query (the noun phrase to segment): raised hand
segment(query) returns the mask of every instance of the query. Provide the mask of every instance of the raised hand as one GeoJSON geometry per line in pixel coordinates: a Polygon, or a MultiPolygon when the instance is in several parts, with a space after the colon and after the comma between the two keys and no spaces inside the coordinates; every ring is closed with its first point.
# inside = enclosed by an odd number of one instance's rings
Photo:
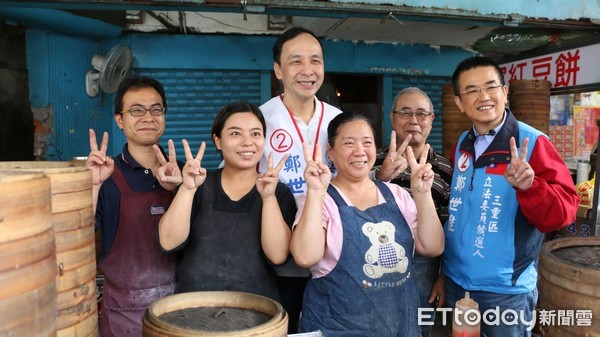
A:
{"type": "Polygon", "coordinates": [[[306,167],[304,172],[304,176],[308,190],[319,190],[325,193],[331,180],[332,175],[327,165],[322,163],[322,156],[320,147],[318,145],[315,151],[314,160],[307,143],[302,143],[304,156],[306,163],[306,167]]]}
{"type": "Polygon", "coordinates": [[[263,199],[269,198],[275,195],[276,188],[279,181],[279,174],[290,154],[286,154],[279,162],[275,168],[273,168],[273,155],[271,152],[268,157],[267,169],[265,173],[259,175],[256,184],[257,189],[263,199]]]}
{"type": "Polygon", "coordinates": [[[532,186],[534,179],[535,173],[529,164],[526,160],[527,156],[527,152],[528,138],[524,138],[519,152],[517,151],[516,142],[513,136],[510,140],[511,158],[510,163],[504,174],[505,178],[510,185],[521,190],[527,190],[532,186]]]}
{"type": "Polygon", "coordinates": [[[89,139],[91,151],[86,161],[86,166],[92,171],[92,181],[93,185],[100,185],[110,177],[114,169],[114,160],[106,155],[108,144],[108,133],[104,132],[101,144],[99,150],[98,147],[95,131],[93,129],[89,129],[89,139]]]}
{"type": "Polygon", "coordinates": [[[161,186],[167,190],[174,191],[182,182],[182,174],[180,170],[176,160],[176,156],[175,147],[173,142],[170,138],[168,141],[168,154],[169,160],[167,161],[161,151],[158,145],[153,145],[153,149],[161,166],[160,166],[156,175],[161,186]]]}
{"type": "Polygon", "coordinates": [[[182,186],[188,190],[194,190],[203,184],[206,178],[207,173],[205,168],[201,167],[201,161],[203,157],[205,150],[206,146],[205,142],[202,142],[200,147],[195,158],[193,156],[190,149],[189,144],[186,139],[182,140],[186,159],[186,163],[183,168],[182,174],[183,178],[183,182],[182,186]]]}
{"type": "Polygon", "coordinates": [[[395,178],[402,172],[407,168],[408,164],[406,160],[402,155],[405,152],[412,137],[409,133],[402,143],[398,149],[397,144],[396,135],[395,131],[392,131],[390,141],[389,151],[383,161],[376,178],[385,181],[389,181],[395,178]]]}
{"type": "Polygon", "coordinates": [[[428,157],[430,145],[426,143],[418,162],[415,157],[411,147],[406,148],[408,163],[411,169],[411,188],[413,195],[419,193],[426,193],[430,192],[434,178],[434,173],[431,164],[426,162],[428,157]]]}

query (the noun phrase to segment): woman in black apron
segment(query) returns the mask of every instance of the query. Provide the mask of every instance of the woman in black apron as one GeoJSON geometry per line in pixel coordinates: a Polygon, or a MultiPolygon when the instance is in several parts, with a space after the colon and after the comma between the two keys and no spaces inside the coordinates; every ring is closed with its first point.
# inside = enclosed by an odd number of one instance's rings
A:
{"type": "Polygon", "coordinates": [[[287,155],[274,167],[270,157],[267,171],[263,174],[257,174],[256,166],[262,156],[265,139],[265,121],[258,107],[247,103],[232,103],[219,110],[212,127],[213,142],[223,156],[224,167],[214,172],[208,172],[200,165],[206,147],[203,142],[194,159],[187,141],[183,142],[187,162],[182,170],[183,182],[170,207],[159,223],[159,239],[163,248],[169,250],[183,248],[183,258],[177,269],[177,292],[206,291],[219,291],[224,290],[248,292],[278,300],[276,277],[273,265],[285,263],[289,256],[290,227],[296,212],[295,201],[289,188],[278,181],[278,174],[285,162],[287,155]]]}
{"type": "MultiPolygon", "coordinates": [[[[425,164],[428,148],[418,163],[409,147],[407,155],[412,172],[411,183],[414,201],[406,191],[396,185],[370,180],[367,176],[377,158],[373,124],[362,115],[340,114],[329,123],[328,133],[329,137],[328,154],[336,168],[337,176],[333,178],[327,166],[321,163],[319,154],[313,156],[305,146],[306,169],[305,173],[308,189],[302,212],[295,227],[291,244],[292,253],[299,266],[311,268],[312,276],[306,288],[300,324],[300,332],[320,330],[327,336],[347,336],[414,337],[421,336],[417,318],[419,301],[417,289],[411,274],[411,262],[414,248],[424,256],[440,255],[444,246],[443,234],[431,195],[433,172],[430,164],[425,164]]],[[[390,148],[396,150],[395,137],[393,133],[390,148]]]]}

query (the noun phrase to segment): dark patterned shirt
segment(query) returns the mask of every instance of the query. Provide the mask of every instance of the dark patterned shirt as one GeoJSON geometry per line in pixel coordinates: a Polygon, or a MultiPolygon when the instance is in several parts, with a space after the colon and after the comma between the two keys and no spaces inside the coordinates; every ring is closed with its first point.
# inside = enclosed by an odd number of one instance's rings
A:
{"type": "MultiPolygon", "coordinates": [[[[430,148],[427,162],[431,164],[434,172],[434,181],[432,187],[432,196],[438,216],[443,226],[448,218],[448,209],[451,181],[452,179],[453,167],[449,159],[434,151],[430,148]]],[[[390,182],[400,186],[410,193],[412,197],[412,192],[410,188],[410,178],[411,170],[409,166],[405,171],[401,173],[394,179],[390,182]]],[[[383,154],[383,159],[387,154],[387,149],[385,149],[385,154],[383,154]]]]}

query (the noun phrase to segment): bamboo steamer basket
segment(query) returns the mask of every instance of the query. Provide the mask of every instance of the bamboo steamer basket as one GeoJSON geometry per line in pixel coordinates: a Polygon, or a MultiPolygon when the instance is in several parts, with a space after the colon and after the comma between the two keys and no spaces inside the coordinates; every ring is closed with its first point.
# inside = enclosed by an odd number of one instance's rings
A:
{"type": "Polygon", "coordinates": [[[51,219],[51,196],[50,179],[42,174],[9,170],[0,170],[0,324],[0,336],[56,336],[56,290],[55,281],[57,272],[56,267],[55,240],[51,219]]]}
{"type": "MultiPolygon", "coordinates": [[[[181,337],[204,336],[273,337],[287,337],[288,319],[287,314],[280,303],[265,297],[248,293],[228,291],[205,291],[177,294],[165,297],[152,303],[145,313],[143,320],[143,337],[181,337]],[[223,329],[199,329],[190,327],[185,321],[177,323],[164,319],[164,315],[184,309],[205,308],[230,308],[256,312],[264,314],[270,318],[264,323],[249,327],[237,328],[235,319],[228,321],[228,326],[223,325],[223,329]]],[[[214,318],[217,326],[220,318],[214,318]]]]}
{"type": "Polygon", "coordinates": [[[537,129],[546,134],[549,134],[550,114],[550,95],[551,83],[545,80],[529,79],[517,80],[510,83],[509,90],[509,105],[511,110],[517,119],[537,129]]]}
{"type": "Polygon", "coordinates": [[[97,290],[95,282],[96,274],[96,260],[94,218],[92,207],[92,190],[91,173],[82,162],[57,162],[33,161],[31,162],[0,162],[0,169],[42,173],[50,179],[51,203],[52,208],[51,221],[54,232],[54,239],[56,250],[56,279],[55,283],[58,298],[72,297],[70,301],[58,300],[56,308],[56,321],[57,337],[97,336],[98,326],[97,290]],[[94,334],[87,328],[72,327],[79,324],[90,326],[89,320],[95,320],[94,334]]]}
{"type": "Polygon", "coordinates": [[[570,325],[554,324],[541,326],[542,335],[547,337],[592,336],[600,336],[600,321],[596,318],[600,316],[600,263],[598,259],[600,252],[600,237],[569,237],[549,241],[543,244],[539,262],[539,278],[538,282],[539,296],[538,309],[553,310],[586,310],[591,311],[590,326],[577,325],[575,321],[570,325]]]}
{"type": "Polygon", "coordinates": [[[455,102],[455,96],[451,84],[445,84],[442,89],[442,132],[443,154],[444,156],[449,157],[452,149],[457,142],[461,134],[472,127],[472,123],[458,107],[455,102]]]}
{"type": "Polygon", "coordinates": [[[532,79],[524,79],[520,80],[517,80],[510,82],[510,86],[516,89],[520,92],[527,92],[529,91],[537,93],[540,92],[544,92],[549,93],[551,88],[551,82],[546,80],[532,79]]]}

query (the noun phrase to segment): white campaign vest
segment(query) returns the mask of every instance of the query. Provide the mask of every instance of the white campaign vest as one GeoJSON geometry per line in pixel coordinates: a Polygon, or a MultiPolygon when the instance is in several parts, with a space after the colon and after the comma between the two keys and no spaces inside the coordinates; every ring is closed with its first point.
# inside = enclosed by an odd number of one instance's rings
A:
{"type": "Polygon", "coordinates": [[[304,172],[306,165],[303,153],[302,140],[308,142],[313,152],[316,142],[321,148],[323,162],[328,164],[333,173],[333,165],[328,159],[326,151],[327,137],[327,128],[331,120],[342,111],[326,103],[319,101],[315,96],[315,112],[308,125],[292,115],[283,103],[281,96],[275,96],[260,107],[265,118],[267,127],[264,154],[259,163],[259,172],[266,172],[268,155],[273,152],[273,165],[277,165],[283,156],[290,154],[279,175],[280,181],[288,185],[294,195],[295,199],[306,192],[306,183],[304,179],[304,172]]]}

